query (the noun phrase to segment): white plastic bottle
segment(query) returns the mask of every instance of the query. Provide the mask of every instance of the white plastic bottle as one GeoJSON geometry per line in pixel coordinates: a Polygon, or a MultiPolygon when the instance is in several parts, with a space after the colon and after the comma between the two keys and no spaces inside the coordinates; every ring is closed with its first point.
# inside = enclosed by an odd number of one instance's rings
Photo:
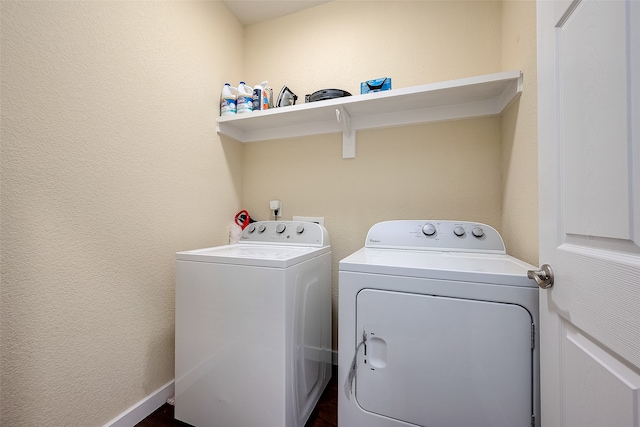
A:
{"type": "Polygon", "coordinates": [[[238,87],[237,92],[237,113],[241,114],[253,111],[253,91],[250,86],[245,84],[245,82],[241,81],[238,87]]]}
{"type": "Polygon", "coordinates": [[[220,98],[220,116],[235,115],[237,111],[236,102],[237,104],[237,88],[231,87],[229,83],[225,83],[222,90],[220,98]]]}

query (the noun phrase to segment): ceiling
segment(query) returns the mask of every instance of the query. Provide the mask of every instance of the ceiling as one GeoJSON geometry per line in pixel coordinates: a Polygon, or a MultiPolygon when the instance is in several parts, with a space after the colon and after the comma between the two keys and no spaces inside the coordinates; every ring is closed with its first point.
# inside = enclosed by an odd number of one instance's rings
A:
{"type": "Polygon", "coordinates": [[[245,26],[262,22],[290,14],[328,2],[333,0],[222,0],[236,18],[245,26]]]}

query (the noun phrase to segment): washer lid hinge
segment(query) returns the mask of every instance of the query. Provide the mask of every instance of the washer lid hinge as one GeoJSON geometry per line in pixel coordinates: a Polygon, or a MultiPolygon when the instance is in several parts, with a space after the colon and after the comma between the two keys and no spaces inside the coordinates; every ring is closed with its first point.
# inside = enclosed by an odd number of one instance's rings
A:
{"type": "Polygon", "coordinates": [[[531,349],[534,350],[535,348],[535,325],[533,322],[531,325],[531,349]]]}

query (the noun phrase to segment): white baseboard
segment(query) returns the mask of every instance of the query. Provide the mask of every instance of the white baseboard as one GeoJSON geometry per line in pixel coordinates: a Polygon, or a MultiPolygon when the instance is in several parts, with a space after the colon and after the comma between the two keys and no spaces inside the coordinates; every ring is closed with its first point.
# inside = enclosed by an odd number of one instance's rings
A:
{"type": "MultiPolygon", "coordinates": [[[[104,427],[133,427],[163,405],[169,397],[173,396],[175,392],[175,381],[173,379],[149,395],[132,406],[114,419],[106,423],[104,427]]],[[[332,364],[337,366],[338,362],[338,352],[332,349],[332,364]]]]}
{"type": "Polygon", "coordinates": [[[114,419],[106,423],[104,427],[133,427],[163,405],[175,392],[175,380],[170,381],[155,391],[132,406],[114,419]]]}

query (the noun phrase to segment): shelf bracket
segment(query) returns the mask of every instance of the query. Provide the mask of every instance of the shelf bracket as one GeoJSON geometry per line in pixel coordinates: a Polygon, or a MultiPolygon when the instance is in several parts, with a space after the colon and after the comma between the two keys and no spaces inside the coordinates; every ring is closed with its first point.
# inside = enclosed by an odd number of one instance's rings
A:
{"type": "Polygon", "coordinates": [[[338,123],[342,125],[343,133],[343,158],[355,158],[355,151],[356,147],[355,142],[355,131],[351,127],[351,119],[344,106],[339,106],[336,109],[336,118],[338,123]]]}

